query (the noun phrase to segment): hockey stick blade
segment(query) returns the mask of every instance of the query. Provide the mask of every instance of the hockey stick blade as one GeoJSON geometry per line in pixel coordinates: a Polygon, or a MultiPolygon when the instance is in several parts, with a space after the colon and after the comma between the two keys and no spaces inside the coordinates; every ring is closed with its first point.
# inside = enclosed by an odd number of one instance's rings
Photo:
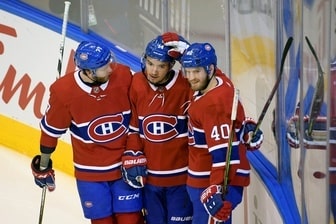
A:
{"type": "Polygon", "coordinates": [[[289,51],[290,48],[293,41],[293,37],[289,37],[286,43],[282,54],[280,68],[279,74],[275,84],[266,102],[258,119],[255,130],[254,131],[252,136],[256,136],[255,135],[259,129],[260,126],[268,109],[273,98],[277,90],[282,78],[282,76],[285,60],[289,51]]]}
{"type": "Polygon", "coordinates": [[[318,68],[318,79],[316,85],[314,94],[313,99],[310,110],[308,128],[308,136],[311,136],[312,132],[313,126],[316,120],[320,113],[321,108],[324,100],[324,79],[323,75],[324,73],[319,60],[315,51],[308,37],[306,35],[305,38],[309,48],[313,55],[316,61],[318,68]]]}

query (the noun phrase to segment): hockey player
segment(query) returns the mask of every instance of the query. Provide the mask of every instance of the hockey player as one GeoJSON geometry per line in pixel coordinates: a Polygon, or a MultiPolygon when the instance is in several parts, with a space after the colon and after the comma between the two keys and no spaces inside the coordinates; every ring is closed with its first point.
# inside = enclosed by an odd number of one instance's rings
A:
{"type": "MultiPolygon", "coordinates": [[[[330,152],[329,159],[329,179],[330,183],[329,187],[330,193],[330,204],[331,212],[333,216],[333,222],[336,224],[336,60],[331,65],[331,73],[330,92],[331,102],[330,107],[331,115],[329,147],[330,152]]],[[[312,136],[307,135],[308,131],[309,115],[305,115],[303,120],[304,122],[304,135],[303,140],[305,149],[326,150],[327,144],[327,128],[326,107],[322,106],[321,113],[314,122],[312,130],[312,136]]],[[[289,145],[293,148],[299,148],[300,144],[299,115],[300,105],[298,105],[294,116],[289,119],[287,129],[287,140],[289,145]]],[[[298,175],[300,176],[302,167],[299,167],[298,175]]],[[[302,109],[306,112],[306,107],[302,109]]],[[[304,101],[304,105],[306,104],[304,101]]]]}
{"type": "Polygon", "coordinates": [[[133,164],[123,163],[123,177],[134,188],[144,188],[144,202],[146,218],[146,224],[156,224],[191,223],[192,217],[192,206],[185,186],[187,177],[188,155],[188,135],[186,108],[187,110],[189,84],[183,77],[181,72],[173,69],[176,59],[178,60],[182,53],[189,45],[185,39],[175,33],[168,32],[158,36],[147,44],[142,60],[142,71],[135,73],[130,90],[130,98],[132,106],[132,116],[130,126],[130,131],[127,143],[127,150],[123,158],[135,161],[133,164]]]}
{"type": "Polygon", "coordinates": [[[55,151],[58,138],[69,129],[71,136],[75,177],[83,211],[86,218],[91,219],[91,224],[140,224],[144,222],[141,211],[142,207],[142,198],[141,191],[126,184],[121,177],[121,156],[125,150],[127,134],[129,130],[129,122],[131,113],[128,93],[132,77],[130,68],[116,62],[109,48],[99,43],[84,41],[79,44],[74,57],[75,63],[79,70],[64,76],[54,82],[50,88],[49,105],[40,123],[41,130],[40,147],[41,155],[36,155],[32,161],[31,166],[36,185],[43,187],[47,187],[49,191],[55,190],[55,177],[52,165],[51,154],[55,151]]]}
{"type": "Polygon", "coordinates": [[[181,59],[182,69],[194,92],[188,112],[189,118],[189,161],[187,185],[187,189],[193,205],[193,224],[226,223],[231,223],[232,210],[242,201],[243,188],[249,185],[249,180],[250,166],[246,156],[247,148],[251,150],[255,150],[259,148],[263,140],[262,130],[258,130],[254,136],[252,133],[256,128],[256,123],[250,119],[246,119],[244,109],[240,101],[238,104],[237,113],[237,117],[234,122],[232,148],[229,143],[231,115],[234,93],[234,86],[228,77],[217,68],[217,59],[214,48],[208,43],[193,43],[184,53],[181,59]],[[230,163],[228,176],[225,176],[225,169],[230,163]],[[226,160],[226,155],[229,147],[231,147],[231,153],[226,160]],[[224,188],[227,191],[222,191],[224,183],[228,183],[224,188]]]}

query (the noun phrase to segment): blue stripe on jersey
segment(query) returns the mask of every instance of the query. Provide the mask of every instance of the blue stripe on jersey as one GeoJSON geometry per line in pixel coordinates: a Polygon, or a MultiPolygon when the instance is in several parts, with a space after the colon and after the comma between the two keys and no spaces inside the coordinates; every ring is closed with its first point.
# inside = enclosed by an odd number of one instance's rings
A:
{"type": "Polygon", "coordinates": [[[188,176],[192,177],[193,178],[202,178],[207,179],[205,178],[210,178],[210,171],[208,171],[196,172],[189,169],[188,170],[188,176]]]}
{"type": "Polygon", "coordinates": [[[44,132],[50,136],[57,138],[61,136],[62,134],[66,133],[67,128],[63,129],[58,129],[49,125],[46,121],[46,116],[43,116],[40,123],[40,126],[43,131],[44,132]]]}
{"type": "Polygon", "coordinates": [[[76,136],[77,139],[81,139],[84,142],[88,142],[86,143],[92,142],[94,141],[90,140],[87,130],[88,126],[87,123],[85,124],[86,125],[80,124],[84,126],[81,126],[74,123],[71,123],[70,128],[69,128],[71,132],[72,135],[76,136]]]}
{"type": "Polygon", "coordinates": [[[222,163],[226,161],[226,156],[227,148],[222,146],[222,147],[216,149],[211,151],[210,153],[212,156],[212,163],[222,163]]]}
{"type": "Polygon", "coordinates": [[[197,145],[202,148],[206,148],[207,146],[204,130],[193,128],[193,133],[189,132],[189,137],[193,138],[194,142],[194,145],[197,145]]]}
{"type": "MultiPolygon", "coordinates": [[[[214,165],[217,164],[219,165],[222,164],[224,165],[224,162],[226,162],[226,154],[228,150],[227,145],[228,144],[224,144],[222,145],[218,145],[222,147],[220,147],[213,149],[214,147],[213,146],[211,152],[210,152],[212,156],[212,161],[214,165]]],[[[239,145],[238,147],[239,142],[233,142],[231,151],[230,160],[230,164],[236,164],[240,163],[239,152],[239,145]]]]}
{"type": "Polygon", "coordinates": [[[129,134],[139,133],[139,128],[135,127],[131,125],[129,127],[129,134]]]}
{"type": "Polygon", "coordinates": [[[237,169],[236,174],[238,176],[248,177],[250,174],[250,170],[237,169]]]}

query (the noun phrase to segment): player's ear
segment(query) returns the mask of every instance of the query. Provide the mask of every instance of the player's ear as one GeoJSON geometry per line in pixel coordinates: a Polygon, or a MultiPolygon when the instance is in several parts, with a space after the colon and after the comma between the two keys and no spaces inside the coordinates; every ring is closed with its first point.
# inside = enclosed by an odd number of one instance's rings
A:
{"type": "Polygon", "coordinates": [[[207,73],[208,71],[208,75],[213,75],[215,71],[215,67],[212,63],[209,67],[207,73]]]}

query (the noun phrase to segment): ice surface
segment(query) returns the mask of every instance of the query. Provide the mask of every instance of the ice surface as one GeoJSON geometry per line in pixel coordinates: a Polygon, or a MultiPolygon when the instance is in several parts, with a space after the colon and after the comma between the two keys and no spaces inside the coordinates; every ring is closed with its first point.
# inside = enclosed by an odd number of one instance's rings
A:
{"type": "MultiPolygon", "coordinates": [[[[0,215],[1,213],[0,223],[7,224],[31,224],[39,222],[40,208],[42,192],[42,189],[35,185],[33,177],[31,173],[30,164],[31,158],[21,154],[13,150],[0,145],[0,156],[1,160],[0,165],[0,199],[1,203],[0,208],[0,215]]],[[[86,224],[90,223],[90,220],[84,218],[77,191],[75,181],[73,177],[55,169],[56,183],[56,189],[52,192],[47,191],[43,213],[42,223],[51,224],[67,223],[78,224],[86,224]]]]}

